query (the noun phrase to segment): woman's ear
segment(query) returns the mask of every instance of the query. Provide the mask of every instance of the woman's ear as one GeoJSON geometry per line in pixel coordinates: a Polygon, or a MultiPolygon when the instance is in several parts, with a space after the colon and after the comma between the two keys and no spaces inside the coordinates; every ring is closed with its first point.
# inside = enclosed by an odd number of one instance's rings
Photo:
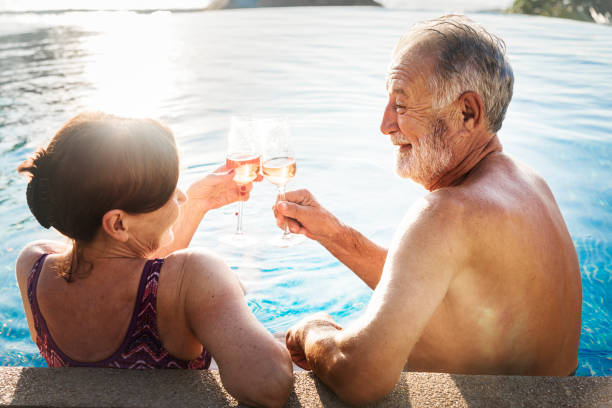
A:
{"type": "Polygon", "coordinates": [[[478,94],[472,91],[468,91],[461,95],[459,99],[461,112],[462,113],[464,128],[470,131],[478,127],[483,123],[484,113],[484,106],[480,97],[478,94]]]}
{"type": "Polygon", "coordinates": [[[121,242],[127,242],[129,238],[128,232],[128,228],[126,220],[126,213],[121,210],[113,209],[104,214],[102,221],[102,227],[107,234],[112,238],[117,240],[121,242]]]}

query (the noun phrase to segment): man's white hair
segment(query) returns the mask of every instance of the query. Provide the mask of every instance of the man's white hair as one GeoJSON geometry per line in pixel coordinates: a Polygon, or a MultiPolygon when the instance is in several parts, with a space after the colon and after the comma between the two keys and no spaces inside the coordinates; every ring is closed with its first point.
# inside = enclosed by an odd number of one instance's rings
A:
{"type": "Polygon", "coordinates": [[[482,27],[464,16],[456,15],[449,15],[432,20],[415,24],[400,40],[393,51],[394,59],[401,58],[406,51],[416,44],[424,43],[431,44],[430,49],[434,57],[434,65],[432,73],[427,82],[429,90],[433,96],[433,108],[439,109],[456,100],[459,96],[468,91],[476,92],[480,96],[485,108],[485,115],[490,131],[496,132],[501,128],[507,108],[512,97],[514,77],[513,72],[505,53],[506,49],[503,40],[489,33],[482,27]]]}

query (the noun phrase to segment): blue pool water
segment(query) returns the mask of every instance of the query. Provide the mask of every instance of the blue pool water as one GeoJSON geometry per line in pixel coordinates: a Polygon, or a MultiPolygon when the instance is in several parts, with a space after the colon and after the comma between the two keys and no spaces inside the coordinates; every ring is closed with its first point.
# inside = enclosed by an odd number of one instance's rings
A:
{"type": "MultiPolygon", "coordinates": [[[[174,130],[180,146],[183,172],[179,184],[185,186],[223,161],[228,118],[233,114],[284,114],[291,120],[299,171],[291,187],[309,187],[332,212],[379,243],[388,245],[397,222],[410,204],[426,193],[421,187],[392,175],[390,141],[377,130],[385,102],[384,78],[391,49],[403,31],[413,22],[437,16],[441,12],[335,7],[329,8],[257,9],[183,13],[71,12],[44,14],[0,14],[0,365],[45,366],[31,341],[14,276],[14,265],[19,249],[34,238],[57,238],[57,233],[40,228],[30,214],[25,201],[25,182],[15,171],[16,166],[56,131],[64,121],[84,109],[101,109],[125,115],[146,115],[160,118],[174,130]]],[[[555,195],[578,251],[583,281],[583,320],[578,375],[612,375],[611,289],[612,279],[612,27],[565,20],[492,13],[472,13],[471,17],[505,39],[516,76],[515,93],[500,135],[506,151],[544,175],[555,195]]],[[[222,255],[246,284],[249,306],[271,332],[283,331],[307,314],[326,309],[344,325],[357,317],[365,308],[372,292],[345,267],[312,241],[287,250],[266,246],[265,240],[278,234],[270,209],[276,193],[272,185],[260,182],[255,188],[245,216],[245,230],[262,238],[259,245],[239,251],[219,243],[217,237],[235,227],[234,207],[209,213],[194,237],[193,245],[211,248],[222,255]]]]}

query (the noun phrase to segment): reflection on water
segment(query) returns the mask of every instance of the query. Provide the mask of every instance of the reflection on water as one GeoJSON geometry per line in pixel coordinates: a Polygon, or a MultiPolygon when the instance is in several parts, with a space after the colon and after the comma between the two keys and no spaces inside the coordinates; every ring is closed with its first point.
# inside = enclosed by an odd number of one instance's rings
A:
{"type": "MultiPolygon", "coordinates": [[[[29,337],[13,270],[18,250],[33,239],[58,237],[53,231],[42,230],[31,216],[25,202],[25,183],[14,170],[33,149],[48,140],[64,121],[83,109],[101,109],[124,115],[159,117],[175,131],[181,152],[181,185],[186,185],[223,162],[228,118],[234,114],[285,114],[292,124],[299,171],[289,187],[309,187],[331,211],[381,244],[387,244],[406,207],[425,193],[420,187],[392,175],[390,143],[377,129],[385,101],[384,78],[391,49],[401,33],[414,21],[433,17],[438,13],[362,8],[328,8],[232,10],[202,13],[116,13],[0,14],[0,299],[0,365],[45,365],[29,337]]],[[[611,267],[612,127],[608,113],[612,110],[612,30],[608,27],[554,19],[480,13],[471,17],[505,38],[516,76],[515,94],[500,136],[506,150],[546,177],[560,205],[577,248],[583,276],[584,298],[579,375],[612,375],[610,312],[611,267]]],[[[220,244],[218,234],[232,232],[235,222],[233,211],[215,211],[207,215],[192,244],[218,251],[247,285],[249,306],[270,331],[283,331],[309,313],[326,309],[344,325],[357,317],[367,305],[371,291],[321,247],[311,242],[285,250],[264,245],[265,240],[278,236],[270,208],[276,195],[274,186],[264,182],[256,185],[247,207],[245,230],[261,239],[262,244],[241,251],[220,244]]]]}

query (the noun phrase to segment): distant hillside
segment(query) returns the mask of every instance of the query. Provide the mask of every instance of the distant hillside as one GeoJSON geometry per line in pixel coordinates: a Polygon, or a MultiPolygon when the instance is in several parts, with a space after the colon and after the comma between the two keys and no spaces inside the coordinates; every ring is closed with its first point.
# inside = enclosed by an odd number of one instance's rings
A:
{"type": "Polygon", "coordinates": [[[213,0],[211,4],[208,8],[215,9],[245,8],[260,7],[281,7],[304,6],[381,6],[381,4],[373,0],[213,0]]]}
{"type": "Polygon", "coordinates": [[[612,20],[612,0],[515,0],[513,5],[509,10],[510,12],[517,13],[575,19],[585,21],[591,21],[604,24],[611,24],[612,20]]]}

